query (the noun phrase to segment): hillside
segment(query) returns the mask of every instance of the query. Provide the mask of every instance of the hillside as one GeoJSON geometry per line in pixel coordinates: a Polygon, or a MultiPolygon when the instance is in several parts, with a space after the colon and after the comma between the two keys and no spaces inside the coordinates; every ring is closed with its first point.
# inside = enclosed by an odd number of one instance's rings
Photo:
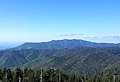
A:
{"type": "Polygon", "coordinates": [[[101,72],[109,68],[120,65],[120,48],[118,47],[105,47],[91,48],[85,47],[87,48],[69,49],[57,49],[53,50],[47,49],[31,49],[13,50],[4,50],[0,51],[0,67],[7,67],[11,68],[16,67],[27,67],[32,68],[36,70],[40,69],[42,66],[44,69],[53,68],[57,68],[63,70],[65,72],[72,72],[79,73],[88,77],[101,72]]]}

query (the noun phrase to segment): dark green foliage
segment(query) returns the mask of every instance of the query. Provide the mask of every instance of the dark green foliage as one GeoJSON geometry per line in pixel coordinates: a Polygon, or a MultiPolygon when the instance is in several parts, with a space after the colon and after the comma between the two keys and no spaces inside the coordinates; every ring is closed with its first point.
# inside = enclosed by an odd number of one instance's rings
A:
{"type": "Polygon", "coordinates": [[[7,77],[1,76],[2,79],[0,80],[3,82],[19,82],[19,77],[20,79],[20,81],[23,82],[40,82],[41,77],[40,79],[41,73],[42,71],[42,82],[81,82],[81,78],[77,77],[77,75],[65,74],[59,71],[60,70],[53,69],[49,69],[45,71],[44,70],[40,71],[41,70],[35,71],[34,71],[31,69],[26,68],[23,70],[22,70],[18,68],[14,69],[16,70],[11,71],[10,69],[5,69],[7,70],[3,69],[3,70],[0,74],[7,75],[7,77]]]}
{"type": "Polygon", "coordinates": [[[23,73],[21,69],[18,68],[17,67],[13,73],[13,80],[14,82],[18,82],[20,80],[17,78],[21,78],[22,80],[23,77],[23,73]]]}
{"type": "Polygon", "coordinates": [[[120,67],[115,67],[111,69],[105,71],[90,78],[89,78],[88,82],[120,82],[120,67]],[[115,80],[114,78],[115,75],[115,80]]]}

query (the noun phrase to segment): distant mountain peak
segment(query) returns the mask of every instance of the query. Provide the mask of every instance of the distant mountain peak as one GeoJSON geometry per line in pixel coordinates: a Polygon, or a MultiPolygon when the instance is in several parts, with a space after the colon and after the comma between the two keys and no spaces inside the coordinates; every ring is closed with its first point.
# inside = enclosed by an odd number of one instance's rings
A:
{"type": "Polygon", "coordinates": [[[27,42],[19,46],[14,48],[14,49],[18,50],[17,49],[19,50],[24,49],[62,49],[66,48],[71,49],[85,47],[94,47],[92,48],[99,47],[106,47],[115,46],[120,47],[120,45],[119,44],[107,43],[97,43],[83,40],[79,39],[81,40],[77,39],[66,39],[62,40],[54,40],[47,42],[40,42],[36,43],[32,42],[27,42]]]}

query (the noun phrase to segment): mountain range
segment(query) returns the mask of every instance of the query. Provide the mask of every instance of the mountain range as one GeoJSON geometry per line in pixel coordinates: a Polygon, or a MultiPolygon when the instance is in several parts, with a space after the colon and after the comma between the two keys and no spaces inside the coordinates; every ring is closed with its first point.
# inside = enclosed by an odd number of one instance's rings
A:
{"type": "Polygon", "coordinates": [[[88,41],[80,40],[72,39],[74,40],[70,40],[64,39],[66,40],[54,40],[49,42],[33,43],[28,43],[28,42],[16,47],[9,49],[1,50],[0,53],[0,65],[1,69],[3,67],[13,68],[18,67],[28,67],[34,69],[34,70],[39,69],[42,67],[45,69],[52,68],[57,68],[65,72],[73,72],[88,76],[88,77],[92,75],[97,74],[110,68],[117,67],[119,67],[120,65],[120,44],[106,43],[97,43],[88,41]]]}

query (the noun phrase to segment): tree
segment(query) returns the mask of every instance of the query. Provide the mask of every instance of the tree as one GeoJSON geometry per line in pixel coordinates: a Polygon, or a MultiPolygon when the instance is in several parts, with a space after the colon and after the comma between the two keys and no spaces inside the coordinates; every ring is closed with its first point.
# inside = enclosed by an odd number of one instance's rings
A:
{"type": "Polygon", "coordinates": [[[16,68],[13,74],[13,82],[18,82],[19,81],[19,77],[22,78],[24,77],[22,76],[23,74],[22,70],[18,68],[16,68]]]}

